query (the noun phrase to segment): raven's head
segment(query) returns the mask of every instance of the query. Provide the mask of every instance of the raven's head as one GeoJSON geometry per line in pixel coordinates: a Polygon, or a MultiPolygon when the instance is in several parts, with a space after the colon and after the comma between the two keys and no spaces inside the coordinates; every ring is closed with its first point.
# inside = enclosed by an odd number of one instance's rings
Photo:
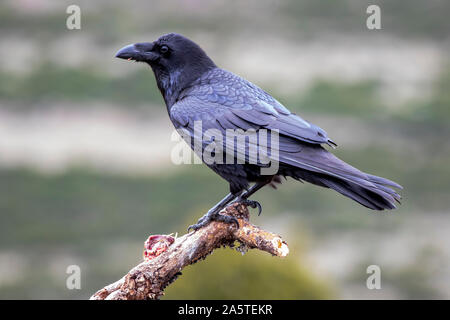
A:
{"type": "Polygon", "coordinates": [[[162,36],[157,40],[153,42],[136,43],[124,47],[116,53],[116,57],[132,61],[143,62],[149,64],[154,71],[158,86],[162,93],[167,103],[171,105],[170,101],[176,99],[177,95],[193,81],[200,77],[205,72],[217,66],[214,63],[197,44],[183,36],[175,33],[172,33],[162,36]]]}

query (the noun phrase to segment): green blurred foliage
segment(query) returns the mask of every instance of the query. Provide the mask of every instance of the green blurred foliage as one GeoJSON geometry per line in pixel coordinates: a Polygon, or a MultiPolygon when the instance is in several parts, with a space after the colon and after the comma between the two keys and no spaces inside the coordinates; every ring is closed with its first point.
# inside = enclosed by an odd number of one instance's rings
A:
{"type": "Polygon", "coordinates": [[[250,251],[243,256],[239,253],[226,249],[220,249],[207,257],[207,261],[201,261],[183,270],[183,274],[174,284],[167,288],[165,298],[170,299],[327,299],[332,297],[329,287],[317,279],[303,266],[296,262],[301,259],[298,252],[292,256],[282,259],[272,257],[265,253],[250,251]]]}
{"type": "MultiPolygon", "coordinates": [[[[383,28],[389,30],[391,34],[403,37],[423,38],[440,40],[447,39],[450,25],[447,15],[450,9],[449,1],[438,0],[411,0],[406,4],[402,1],[372,0],[353,0],[334,2],[323,0],[292,0],[275,3],[268,1],[248,1],[244,4],[238,0],[228,1],[226,5],[218,1],[186,2],[167,0],[163,6],[151,2],[131,1],[129,5],[120,5],[118,1],[100,1],[98,6],[92,5],[87,1],[78,1],[79,5],[89,8],[82,13],[90,33],[103,43],[116,40],[125,34],[129,35],[144,30],[150,30],[157,33],[181,29],[187,32],[194,30],[208,30],[225,37],[236,32],[257,30],[261,32],[278,34],[279,30],[291,30],[298,31],[282,35],[294,38],[314,35],[318,33],[345,32],[356,34],[361,33],[366,34],[368,30],[360,26],[365,23],[367,6],[375,4],[382,8],[383,28]],[[177,6],[180,10],[169,9],[177,6]]],[[[12,6],[2,3],[0,7],[0,29],[6,32],[14,32],[26,35],[31,31],[42,40],[47,40],[54,36],[63,34],[68,31],[59,27],[65,24],[65,16],[53,11],[45,14],[45,19],[38,13],[29,12],[25,14],[12,6]]],[[[73,2],[67,0],[59,1],[62,11],[73,2]]]]}
{"type": "Polygon", "coordinates": [[[296,29],[303,30],[313,34],[333,31],[359,33],[367,34],[368,30],[359,27],[358,23],[365,23],[365,15],[368,5],[378,5],[382,10],[382,28],[397,36],[403,37],[444,39],[448,39],[448,30],[450,30],[450,23],[446,14],[450,9],[450,3],[446,1],[434,0],[429,1],[411,0],[406,3],[402,1],[376,0],[353,0],[343,1],[309,0],[305,1],[292,0],[283,2],[280,7],[287,21],[293,24],[296,29]]]}
{"type": "Polygon", "coordinates": [[[151,74],[144,68],[139,71],[120,78],[115,78],[91,68],[63,68],[50,63],[46,63],[33,70],[29,74],[21,76],[0,71],[0,98],[20,107],[31,108],[38,103],[48,101],[64,101],[82,102],[90,100],[98,100],[116,102],[127,107],[133,106],[137,103],[162,103],[163,101],[160,93],[155,85],[149,85],[153,79],[151,74]]]}
{"type": "Polygon", "coordinates": [[[333,82],[328,80],[319,80],[302,96],[298,100],[300,101],[292,104],[298,106],[298,110],[320,113],[338,113],[344,115],[371,115],[377,111],[382,113],[386,110],[380,110],[381,106],[376,94],[377,84],[373,81],[350,83],[333,82]]]}
{"type": "Polygon", "coordinates": [[[432,93],[430,98],[423,101],[413,103],[412,106],[407,106],[402,109],[410,111],[403,115],[403,118],[416,123],[424,123],[444,126],[449,128],[450,118],[450,65],[447,65],[442,71],[438,78],[434,82],[432,89],[432,93]]]}
{"type": "MultiPolygon", "coordinates": [[[[402,294],[407,299],[439,299],[442,295],[441,289],[433,283],[433,275],[442,273],[442,268],[445,268],[445,263],[443,255],[438,249],[431,246],[423,246],[417,253],[410,262],[398,267],[390,268],[380,265],[381,273],[381,290],[385,286],[392,286],[402,294]]],[[[372,264],[373,259],[369,256],[362,260],[360,265],[355,267],[348,280],[352,282],[354,285],[364,287],[367,279],[368,274],[365,272],[367,267],[372,264]]]]}

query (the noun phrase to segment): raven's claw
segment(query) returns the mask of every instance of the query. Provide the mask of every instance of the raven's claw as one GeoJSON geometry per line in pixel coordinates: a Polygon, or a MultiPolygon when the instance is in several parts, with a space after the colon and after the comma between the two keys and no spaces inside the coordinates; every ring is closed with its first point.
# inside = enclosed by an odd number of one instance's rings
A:
{"type": "Polygon", "coordinates": [[[208,215],[201,217],[196,224],[190,225],[187,229],[188,234],[191,230],[195,231],[206,225],[208,222],[206,221],[206,217],[208,215]]]}
{"type": "Polygon", "coordinates": [[[238,202],[244,205],[249,206],[252,208],[258,208],[258,215],[259,217],[262,211],[262,207],[260,203],[258,201],[241,198],[242,199],[238,199],[237,203],[238,202]]]}
{"type": "Polygon", "coordinates": [[[188,227],[187,231],[190,232],[191,230],[196,231],[201,228],[205,226],[212,221],[218,221],[223,222],[229,224],[235,224],[237,228],[239,228],[239,224],[238,220],[234,217],[225,215],[218,213],[208,214],[207,212],[207,214],[200,218],[197,223],[188,227]]]}

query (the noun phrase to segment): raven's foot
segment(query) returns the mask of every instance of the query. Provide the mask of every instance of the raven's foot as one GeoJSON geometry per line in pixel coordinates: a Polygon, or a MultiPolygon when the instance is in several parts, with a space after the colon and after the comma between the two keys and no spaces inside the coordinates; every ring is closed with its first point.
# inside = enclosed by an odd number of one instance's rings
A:
{"type": "Polygon", "coordinates": [[[249,206],[252,208],[258,208],[258,216],[260,215],[262,211],[262,207],[260,203],[258,201],[246,199],[246,198],[239,197],[236,201],[244,205],[249,206]]]}
{"type": "Polygon", "coordinates": [[[234,217],[221,214],[217,212],[218,213],[208,213],[199,219],[197,223],[188,227],[187,231],[193,230],[195,231],[207,225],[208,224],[212,221],[218,221],[223,222],[229,224],[235,224],[237,228],[239,228],[239,224],[238,220],[234,217]]]}

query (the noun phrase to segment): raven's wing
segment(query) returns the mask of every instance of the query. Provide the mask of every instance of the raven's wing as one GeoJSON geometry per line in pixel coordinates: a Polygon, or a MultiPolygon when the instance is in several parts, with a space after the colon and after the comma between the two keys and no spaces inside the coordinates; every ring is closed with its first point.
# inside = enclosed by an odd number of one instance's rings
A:
{"type": "MultiPolygon", "coordinates": [[[[372,209],[395,208],[394,201],[401,197],[393,190],[385,186],[401,187],[397,184],[389,180],[364,173],[339,159],[319,145],[333,143],[327,136],[325,131],[292,113],[264,91],[253,84],[229,72],[217,68],[203,77],[194,85],[181,94],[178,101],[170,108],[170,116],[176,128],[183,128],[191,137],[200,136],[210,129],[218,130],[224,137],[227,129],[236,130],[263,129],[279,131],[279,143],[273,160],[303,170],[299,172],[297,178],[306,180],[316,184],[332,188],[372,209]],[[201,126],[194,126],[197,121],[201,126]]],[[[251,142],[246,141],[244,145],[238,141],[234,148],[233,155],[237,152],[244,158],[251,142]]],[[[260,141],[255,148],[261,148],[260,141]]],[[[224,148],[225,153],[231,151],[224,148]]]]}
{"type": "MultiPolygon", "coordinates": [[[[170,116],[176,128],[182,128],[191,140],[191,147],[196,137],[202,139],[203,147],[211,142],[210,137],[205,138],[204,133],[211,129],[219,131],[225,138],[227,129],[232,131],[255,129],[258,133],[258,129],[279,130],[278,146],[270,146],[276,148],[271,154],[279,159],[271,158],[273,160],[306,170],[345,178],[352,174],[352,180],[357,179],[365,186],[367,175],[341,161],[316,143],[305,142],[305,138],[297,138],[278,127],[277,117],[272,114],[265,114],[255,108],[246,107],[241,109],[232,108],[219,102],[213,102],[209,96],[186,96],[173,105],[170,111],[170,116]],[[256,116],[250,118],[249,113],[256,116]]],[[[235,140],[234,150],[223,148],[224,152],[235,153],[243,159],[252,141],[235,140]]],[[[256,148],[262,147],[259,140],[256,148]]],[[[299,130],[306,130],[303,126],[299,130]]],[[[266,141],[264,146],[270,144],[266,141]]]]}
{"type": "Polygon", "coordinates": [[[182,100],[187,97],[196,99],[195,104],[200,105],[198,109],[208,109],[208,105],[213,107],[218,114],[223,114],[225,118],[220,118],[223,126],[230,129],[234,128],[233,123],[238,126],[243,125],[249,125],[256,129],[260,128],[273,129],[279,130],[280,134],[302,141],[314,144],[335,144],[332,140],[328,138],[327,133],[319,127],[310,123],[294,113],[291,112],[275,99],[266,92],[252,83],[230,72],[218,68],[209,72],[197,81],[198,82],[186,90],[181,94],[179,99],[182,100]]]}

